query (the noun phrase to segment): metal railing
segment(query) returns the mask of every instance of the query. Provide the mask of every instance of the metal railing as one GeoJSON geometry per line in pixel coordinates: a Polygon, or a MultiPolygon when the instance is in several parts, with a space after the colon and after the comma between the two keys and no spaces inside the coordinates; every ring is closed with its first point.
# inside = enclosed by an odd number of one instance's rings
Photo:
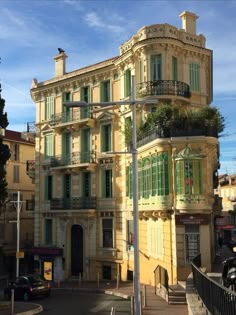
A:
{"type": "Polygon", "coordinates": [[[26,163],[26,172],[35,172],[35,160],[27,160],[26,163]]]}
{"type": "Polygon", "coordinates": [[[53,210],[72,210],[91,209],[96,209],[97,203],[97,198],[93,196],[89,197],[82,197],[66,198],[54,198],[50,200],[50,209],[53,210]]]}
{"type": "Polygon", "coordinates": [[[203,272],[199,268],[201,263],[201,259],[198,255],[197,257],[193,259],[192,264],[193,281],[196,292],[201,300],[203,304],[208,311],[212,315],[236,315],[236,293],[228,289],[215,281],[209,277],[203,272]]]}
{"type": "Polygon", "coordinates": [[[26,200],[26,211],[34,211],[35,207],[35,200],[33,199],[29,200],[26,200]]]}
{"type": "Polygon", "coordinates": [[[167,294],[168,292],[169,287],[168,280],[168,274],[167,270],[163,267],[159,265],[158,265],[154,271],[155,287],[155,293],[157,293],[157,287],[161,287],[165,289],[167,294]]]}
{"type": "Polygon", "coordinates": [[[93,114],[89,106],[88,108],[84,109],[74,109],[74,111],[67,111],[59,113],[53,114],[50,119],[49,122],[50,125],[54,126],[66,123],[74,122],[75,121],[79,121],[85,119],[93,118],[93,114]]]}
{"type": "Polygon", "coordinates": [[[168,125],[164,126],[156,125],[151,127],[150,130],[146,130],[138,135],[137,143],[137,147],[140,147],[158,138],[180,137],[187,136],[205,136],[218,137],[218,133],[216,127],[207,125],[207,123],[203,120],[197,119],[193,119],[188,122],[181,121],[176,119],[169,121],[168,125]]]}
{"type": "Polygon", "coordinates": [[[186,98],[190,98],[191,94],[189,85],[185,83],[180,81],[170,80],[154,80],[152,81],[148,81],[137,84],[137,97],[142,97],[160,95],[169,95],[185,97],[186,98]]]}
{"type": "Polygon", "coordinates": [[[94,151],[88,151],[86,152],[74,152],[70,154],[66,154],[54,156],[55,157],[50,157],[43,162],[44,165],[47,165],[51,167],[58,167],[72,165],[88,163],[96,163],[96,152],[94,151]]]}

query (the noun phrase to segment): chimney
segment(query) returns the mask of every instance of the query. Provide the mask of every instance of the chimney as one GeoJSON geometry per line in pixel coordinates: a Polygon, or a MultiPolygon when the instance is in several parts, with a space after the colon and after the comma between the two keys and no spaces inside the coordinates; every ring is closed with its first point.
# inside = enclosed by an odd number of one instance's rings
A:
{"type": "Polygon", "coordinates": [[[196,21],[198,17],[196,14],[186,11],[185,11],[178,16],[182,18],[182,29],[184,29],[186,33],[188,33],[196,35],[196,21]]]}
{"type": "Polygon", "coordinates": [[[59,77],[64,75],[66,72],[66,64],[65,59],[66,61],[67,56],[63,50],[59,49],[57,50],[59,50],[59,54],[54,57],[55,63],[55,77],[59,77]]]}

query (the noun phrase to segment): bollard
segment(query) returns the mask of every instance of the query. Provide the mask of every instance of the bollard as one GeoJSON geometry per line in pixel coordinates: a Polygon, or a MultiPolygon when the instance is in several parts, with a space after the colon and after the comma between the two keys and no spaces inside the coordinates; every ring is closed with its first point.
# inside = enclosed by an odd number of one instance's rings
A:
{"type": "Polygon", "coordinates": [[[117,284],[116,288],[119,289],[119,283],[120,277],[118,272],[117,275],[117,284]]]}
{"type": "Polygon", "coordinates": [[[11,289],[11,315],[14,315],[14,289],[11,289]]]}
{"type": "Polygon", "coordinates": [[[98,289],[100,284],[99,281],[100,281],[99,278],[99,271],[97,274],[97,287],[98,289]]]}
{"type": "Polygon", "coordinates": [[[60,280],[58,280],[58,288],[60,288],[60,280]]]}
{"type": "Polygon", "coordinates": [[[143,307],[146,307],[147,305],[146,292],[146,285],[144,285],[143,288],[143,307]]]}
{"type": "Polygon", "coordinates": [[[111,308],[111,313],[109,314],[114,315],[116,314],[116,311],[114,307],[111,308]]]}
{"type": "Polygon", "coordinates": [[[130,299],[131,303],[131,307],[130,305],[131,310],[130,314],[133,315],[134,315],[134,296],[131,296],[131,301],[130,299]]]}

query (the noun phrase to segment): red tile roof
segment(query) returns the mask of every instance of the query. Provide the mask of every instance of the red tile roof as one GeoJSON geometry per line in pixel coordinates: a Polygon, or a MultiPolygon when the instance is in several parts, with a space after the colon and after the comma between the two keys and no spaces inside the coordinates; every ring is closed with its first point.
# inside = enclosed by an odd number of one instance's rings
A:
{"type": "Polygon", "coordinates": [[[24,143],[33,144],[34,144],[35,140],[34,142],[33,137],[29,137],[28,140],[24,135],[28,133],[24,133],[11,130],[5,130],[5,135],[3,136],[3,140],[5,140],[24,143]]]}

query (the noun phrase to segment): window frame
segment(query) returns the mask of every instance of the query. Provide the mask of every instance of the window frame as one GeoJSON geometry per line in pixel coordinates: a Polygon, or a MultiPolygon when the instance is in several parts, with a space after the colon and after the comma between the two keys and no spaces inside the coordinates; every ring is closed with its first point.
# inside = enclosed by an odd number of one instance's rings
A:
{"type": "Polygon", "coordinates": [[[113,218],[104,217],[106,218],[102,218],[102,225],[101,223],[102,229],[102,248],[107,249],[112,248],[114,247],[114,243],[113,226],[113,218]],[[103,226],[105,225],[105,221],[110,222],[111,224],[111,226],[107,227],[103,226]],[[106,239],[106,235],[108,235],[109,238],[110,236],[110,240],[106,239]]]}

